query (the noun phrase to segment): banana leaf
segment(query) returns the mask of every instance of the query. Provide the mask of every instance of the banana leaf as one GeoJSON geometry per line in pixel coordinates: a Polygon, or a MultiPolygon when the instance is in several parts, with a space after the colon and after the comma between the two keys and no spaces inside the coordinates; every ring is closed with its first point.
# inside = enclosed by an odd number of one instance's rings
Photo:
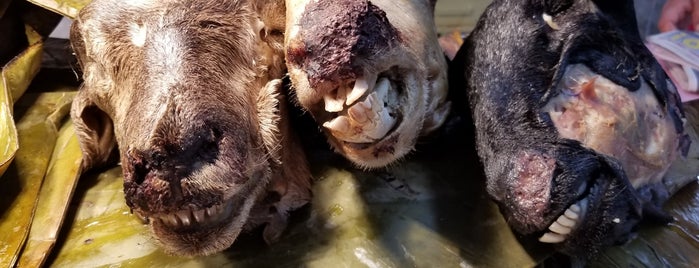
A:
{"type": "MultiPolygon", "coordinates": [[[[78,144],[77,137],[71,121],[66,121],[59,132],[58,138],[54,149],[46,176],[40,192],[39,199],[25,248],[22,252],[18,263],[18,267],[41,267],[50,253],[57,239],[58,234],[69,204],[79,176],[79,169],[81,158],[81,154],[78,144]]],[[[73,91],[67,95],[74,95],[73,91]]]]}
{"type": "Polygon", "coordinates": [[[26,94],[15,106],[16,112],[19,149],[14,160],[0,182],[0,239],[3,243],[0,253],[0,267],[10,267],[14,265],[29,233],[39,194],[51,157],[62,120],[68,114],[70,105],[74,93],[55,93],[42,95],[26,94]]]}
{"type": "Polygon", "coordinates": [[[74,19],[78,14],[79,10],[90,2],[92,0],[29,0],[27,1],[62,15],[74,19]]]}
{"type": "Polygon", "coordinates": [[[299,216],[279,242],[269,247],[260,243],[259,233],[242,237],[230,250],[210,256],[195,258],[172,257],[164,254],[152,240],[147,227],[134,216],[124,204],[120,167],[116,167],[94,178],[87,177],[81,180],[78,192],[84,191],[84,196],[77,207],[75,220],[52,265],[60,267],[86,267],[117,265],[132,266],[200,267],[219,266],[303,267],[368,266],[380,267],[481,265],[486,266],[532,266],[537,262],[529,256],[511,233],[494,205],[477,188],[463,189],[470,184],[463,174],[469,174],[442,159],[411,161],[386,171],[375,173],[348,168],[346,164],[319,168],[315,173],[317,179],[312,205],[299,216]]]}
{"type": "Polygon", "coordinates": [[[27,89],[33,78],[38,72],[40,67],[42,46],[41,37],[28,26],[26,31],[29,45],[23,52],[5,65],[0,72],[0,139],[3,141],[0,145],[0,176],[2,176],[14,158],[19,146],[17,135],[17,129],[12,115],[13,105],[27,89]]]}

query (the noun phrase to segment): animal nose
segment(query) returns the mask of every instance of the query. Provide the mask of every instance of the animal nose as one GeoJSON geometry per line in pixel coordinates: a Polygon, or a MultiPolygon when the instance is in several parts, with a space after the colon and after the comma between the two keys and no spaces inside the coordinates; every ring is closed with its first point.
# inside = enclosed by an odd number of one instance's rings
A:
{"type": "Polygon", "coordinates": [[[218,157],[219,151],[219,142],[221,138],[220,132],[215,128],[207,128],[187,135],[183,138],[171,140],[166,138],[156,139],[152,142],[152,146],[146,149],[140,149],[132,148],[127,151],[126,156],[122,163],[125,169],[129,171],[129,180],[139,185],[143,184],[147,180],[151,178],[156,178],[160,180],[166,181],[174,185],[179,185],[179,181],[187,177],[207,163],[211,163],[218,157]]]}
{"type": "Polygon", "coordinates": [[[122,165],[126,165],[131,172],[130,180],[140,186],[145,181],[147,177],[152,177],[158,175],[161,179],[168,180],[170,183],[174,176],[168,176],[162,173],[168,173],[171,171],[172,164],[168,163],[169,159],[168,154],[159,150],[140,150],[132,149],[127,152],[126,161],[122,161],[122,165]]]}
{"type": "Polygon", "coordinates": [[[329,81],[340,81],[355,78],[362,75],[363,66],[368,59],[385,52],[396,44],[399,38],[398,32],[388,20],[384,11],[367,0],[339,0],[337,1],[314,1],[309,3],[300,19],[297,30],[291,31],[289,44],[287,48],[287,61],[292,64],[304,68],[309,77],[309,82],[314,89],[317,83],[321,83],[329,81]]]}

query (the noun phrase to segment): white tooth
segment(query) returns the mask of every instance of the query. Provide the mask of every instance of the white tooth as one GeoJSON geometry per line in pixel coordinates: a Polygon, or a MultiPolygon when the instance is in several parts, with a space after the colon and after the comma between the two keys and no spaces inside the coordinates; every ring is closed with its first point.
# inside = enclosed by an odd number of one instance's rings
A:
{"type": "Polygon", "coordinates": [[[180,211],[176,213],[176,214],[180,221],[184,226],[189,226],[190,224],[190,216],[191,214],[189,210],[185,210],[187,211],[180,211]]]}
{"type": "Polygon", "coordinates": [[[343,110],[343,107],[344,101],[342,100],[331,98],[333,97],[329,95],[325,95],[324,98],[325,106],[325,110],[329,112],[339,112],[343,110]]]}
{"type": "Polygon", "coordinates": [[[193,212],[193,215],[196,221],[196,222],[200,223],[204,222],[205,218],[205,213],[206,213],[204,209],[200,209],[193,212]]]}
{"type": "MultiPolygon", "coordinates": [[[[568,218],[573,220],[577,220],[579,216],[578,213],[574,212],[572,209],[573,206],[577,206],[575,205],[573,205],[564,212],[564,215],[568,218]]],[[[578,211],[579,211],[579,206],[578,209],[577,207],[578,211]]]]}
{"type": "Polygon", "coordinates": [[[539,238],[540,243],[541,242],[544,243],[559,243],[565,241],[566,237],[562,235],[549,232],[548,232],[539,238]]]}
{"type": "Polygon", "coordinates": [[[356,80],[352,89],[347,95],[346,104],[349,106],[356,102],[359,99],[369,90],[375,87],[377,80],[377,73],[370,73],[363,77],[360,77],[356,80]]]}
{"type": "Polygon", "coordinates": [[[365,94],[373,85],[369,85],[377,83],[375,74],[372,81],[371,77],[361,77],[356,80],[353,87],[351,91],[347,96],[345,104],[349,106],[353,104],[365,94]]]}
{"type": "MultiPolygon", "coordinates": [[[[391,85],[389,79],[385,78],[381,78],[377,83],[376,87],[374,90],[376,93],[377,100],[381,103],[382,103],[387,100],[386,99],[388,95],[388,91],[391,89],[391,85]]],[[[383,107],[383,105],[380,106],[383,107]]]]}
{"type": "Polygon", "coordinates": [[[350,124],[349,119],[347,116],[339,116],[334,119],[330,121],[324,123],[323,126],[328,129],[335,132],[344,133],[348,132],[350,128],[350,124]]]}
{"type": "Polygon", "coordinates": [[[574,204],[570,206],[569,210],[570,210],[575,213],[577,214],[580,213],[580,209],[581,210],[578,204],[574,204]]]}
{"type": "Polygon", "coordinates": [[[614,218],[613,221],[615,223],[619,223],[622,221],[618,218],[614,218]]]}
{"type": "Polygon", "coordinates": [[[366,123],[369,119],[367,115],[367,114],[370,110],[370,107],[369,107],[363,102],[359,103],[357,103],[357,104],[350,107],[348,111],[348,114],[352,120],[360,124],[362,124],[366,123]]]}
{"type": "Polygon", "coordinates": [[[554,223],[550,225],[548,229],[553,232],[556,233],[560,234],[565,235],[569,234],[571,232],[571,228],[564,226],[557,222],[552,222],[554,223]]]}
{"type": "Polygon", "coordinates": [[[568,218],[563,215],[560,215],[556,221],[557,222],[564,226],[571,228],[575,227],[576,223],[577,222],[568,218]]]}
{"type": "Polygon", "coordinates": [[[553,20],[552,16],[546,13],[543,13],[542,18],[543,16],[543,19],[547,24],[550,27],[554,30],[560,30],[559,24],[558,26],[553,20]]]}

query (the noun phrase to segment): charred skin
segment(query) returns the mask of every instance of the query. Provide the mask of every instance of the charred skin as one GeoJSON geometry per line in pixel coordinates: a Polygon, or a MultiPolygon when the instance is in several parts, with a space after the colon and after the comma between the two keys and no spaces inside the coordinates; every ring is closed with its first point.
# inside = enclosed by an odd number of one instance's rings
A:
{"type": "Polygon", "coordinates": [[[470,109],[474,121],[478,153],[485,168],[488,192],[497,203],[510,226],[519,233],[553,245],[562,252],[584,258],[593,258],[601,248],[626,241],[631,237],[639,222],[652,217],[662,221],[668,220],[659,207],[668,196],[662,185],[662,179],[670,164],[688,145],[683,126],[684,119],[674,87],[643,44],[637,31],[632,1],[536,1],[503,0],[493,2],[487,9],[453,61],[453,88],[466,86],[470,109]]]}
{"type": "Polygon", "coordinates": [[[371,168],[383,167],[401,158],[412,150],[418,137],[431,132],[442,124],[450,109],[450,103],[446,101],[447,86],[446,77],[446,63],[438,42],[433,19],[433,2],[424,0],[402,1],[356,1],[352,0],[326,1],[293,0],[287,2],[287,25],[285,39],[285,52],[289,74],[298,103],[312,115],[325,132],[331,147],[360,167],[371,168]]]}
{"type": "Polygon", "coordinates": [[[288,213],[308,202],[310,195],[310,175],[304,155],[288,125],[285,101],[280,89],[284,66],[272,43],[264,42],[264,25],[258,15],[261,7],[245,1],[198,1],[186,0],[121,2],[96,0],[82,10],[71,31],[71,41],[83,73],[84,82],[73,104],[71,114],[75,123],[83,155],[83,170],[108,164],[109,156],[118,149],[124,176],[124,191],[127,205],[138,215],[149,220],[155,237],[167,253],[186,256],[211,254],[229,248],[241,231],[265,224],[264,237],[269,243],[275,241],[285,228],[288,213]]]}

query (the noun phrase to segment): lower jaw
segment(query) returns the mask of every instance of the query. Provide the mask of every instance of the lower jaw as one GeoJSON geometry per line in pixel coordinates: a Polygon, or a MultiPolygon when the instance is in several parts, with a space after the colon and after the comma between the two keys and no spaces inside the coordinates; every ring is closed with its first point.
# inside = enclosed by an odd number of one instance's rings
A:
{"type": "Polygon", "coordinates": [[[222,217],[214,222],[199,224],[192,224],[188,226],[180,226],[174,227],[168,226],[158,221],[152,221],[151,226],[154,237],[167,254],[179,256],[201,256],[208,255],[225,250],[233,244],[247,223],[250,211],[263,191],[266,185],[264,182],[259,185],[249,190],[249,195],[244,197],[240,197],[228,204],[231,208],[229,215],[222,217]]]}
{"type": "Polygon", "coordinates": [[[356,165],[363,168],[379,168],[387,166],[408,154],[412,150],[413,145],[406,146],[399,141],[400,135],[395,133],[393,133],[374,143],[352,143],[339,140],[333,138],[331,142],[338,152],[354,163],[356,165]]]}

